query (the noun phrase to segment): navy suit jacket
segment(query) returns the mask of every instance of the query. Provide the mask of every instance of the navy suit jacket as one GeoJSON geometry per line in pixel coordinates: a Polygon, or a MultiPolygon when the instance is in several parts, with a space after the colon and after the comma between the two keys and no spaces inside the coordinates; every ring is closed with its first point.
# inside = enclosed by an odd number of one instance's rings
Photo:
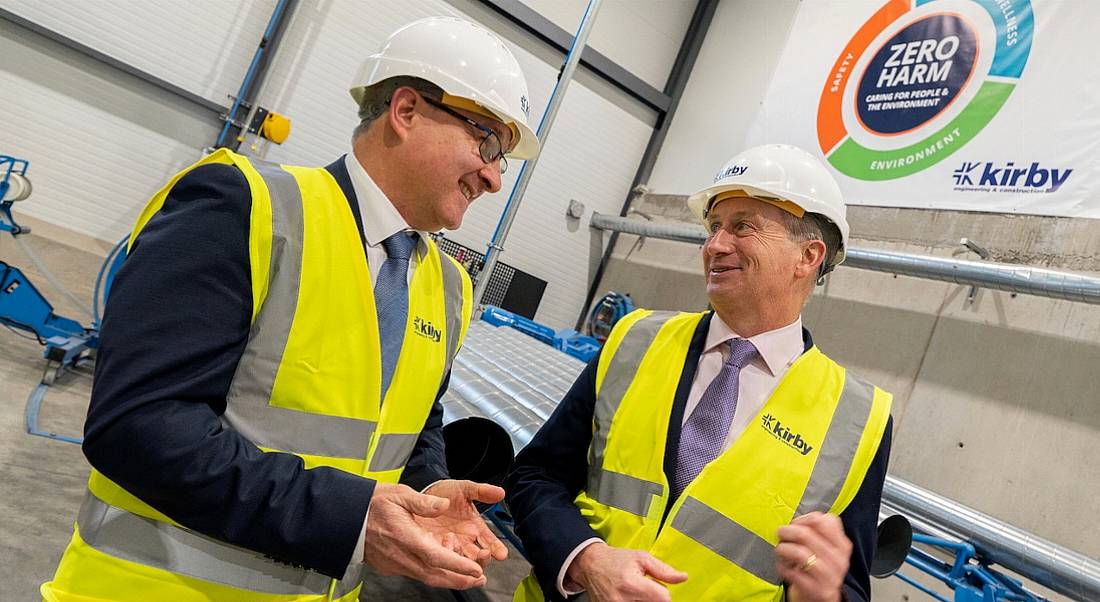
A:
{"type": "MultiPolygon", "coordinates": [[[[265,453],[219,420],[226,408],[226,395],[248,337],[252,307],[248,246],[251,197],[245,177],[234,165],[210,164],[193,169],[173,186],[162,208],[140,233],[113,284],[102,325],[92,396],[85,428],[84,452],[92,466],[133,494],[182,525],[212,537],[339,578],[351,560],[376,482],[325,466],[306,471],[300,458],[288,453],[265,453]]],[[[448,385],[445,379],[401,481],[417,490],[447,476],[442,435],[442,407],[438,400],[448,385]]],[[[358,202],[342,158],[326,167],[342,188],[363,238],[358,202]]]]}
{"type": "MultiPolygon", "coordinates": [[[[527,446],[520,452],[506,481],[507,499],[520,538],[542,589],[548,600],[562,600],[556,586],[557,576],[566,558],[583,541],[598,536],[581,516],[573,500],[585,485],[595,402],[595,383],[599,354],[589,363],[551,416],[527,446]]],[[[892,418],[887,424],[881,443],[859,491],[841,516],[845,532],[854,545],[850,569],[843,587],[849,600],[870,600],[869,569],[875,543],[879,509],[891,444],[892,418]]],[[[699,324],[693,336],[677,388],[669,422],[663,470],[669,482],[674,482],[680,433],[687,399],[713,314],[708,314],[699,324]]],[[[808,331],[803,330],[804,346],[808,350],[813,344],[808,331]]],[[[705,579],[703,574],[688,578],[705,579]]],[[[676,567],[689,571],[691,567],[676,567]]]]}

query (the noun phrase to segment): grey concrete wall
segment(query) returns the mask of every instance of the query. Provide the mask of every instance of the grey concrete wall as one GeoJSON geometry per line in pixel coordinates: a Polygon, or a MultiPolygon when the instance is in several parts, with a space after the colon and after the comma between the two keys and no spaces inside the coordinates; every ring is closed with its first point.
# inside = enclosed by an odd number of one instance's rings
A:
{"type": "MultiPolygon", "coordinates": [[[[1094,448],[1100,443],[1100,396],[1097,392],[1097,368],[1100,364],[1100,306],[979,289],[973,302],[968,301],[969,287],[841,267],[810,299],[802,317],[818,345],[831,356],[894,394],[895,432],[889,472],[1094,558],[1100,557],[1100,530],[1093,519],[1100,491],[1094,448]]],[[[996,261],[1100,275],[1100,222],[1092,220],[865,207],[849,208],[854,246],[949,257],[978,258],[958,245],[965,236],[986,246],[996,261]]],[[[706,306],[698,245],[621,236],[599,291],[629,292],[641,307],[700,310],[706,306]]],[[[635,201],[633,219],[644,219],[637,212],[658,221],[691,221],[681,197],[651,195],[635,201]]],[[[894,578],[876,583],[876,600],[928,599],[894,578]]]]}

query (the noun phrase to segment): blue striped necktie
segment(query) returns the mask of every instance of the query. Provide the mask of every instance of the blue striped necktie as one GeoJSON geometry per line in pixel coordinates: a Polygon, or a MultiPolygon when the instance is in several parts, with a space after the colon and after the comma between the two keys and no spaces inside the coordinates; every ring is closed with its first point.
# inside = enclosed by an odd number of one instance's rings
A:
{"type": "Polygon", "coordinates": [[[418,240],[418,233],[399,232],[385,239],[382,244],[387,254],[387,258],[381,267],[374,285],[374,295],[378,320],[382,364],[381,399],[385,399],[401,349],[406,328],[409,299],[408,294],[408,273],[410,258],[418,240]]]}
{"type": "Polygon", "coordinates": [[[740,370],[759,353],[750,340],[737,338],[729,342],[730,353],[719,373],[709,385],[683,427],[677,452],[677,466],[674,483],[674,493],[677,498],[705,467],[720,454],[731,424],[737,406],[740,370]]]}

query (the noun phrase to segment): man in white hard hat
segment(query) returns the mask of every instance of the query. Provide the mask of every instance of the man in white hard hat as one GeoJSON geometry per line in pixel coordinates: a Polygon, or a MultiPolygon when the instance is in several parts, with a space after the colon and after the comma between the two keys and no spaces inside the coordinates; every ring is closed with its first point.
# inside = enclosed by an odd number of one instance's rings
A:
{"type": "Polygon", "coordinates": [[[413,22],[395,33],[365,63],[351,90],[362,120],[352,137],[352,152],[324,168],[283,167],[219,150],[174,177],[150,202],[134,227],[127,259],[114,282],[104,322],[83,450],[94,468],[70,544],[42,595],[47,601],[346,601],[358,599],[365,563],[385,574],[403,574],[437,587],[466,588],[485,584],[484,565],[507,554],[471,504],[503,499],[499,486],[448,479],[441,432],[441,397],[472,312],[471,282],[457,262],[440,252],[427,233],[458,227],[469,204],[482,194],[499,190],[507,158],[524,159],[536,155],[539,144],[528,124],[527,84],[515,58],[500,39],[477,25],[451,17],[413,22]]]}
{"type": "Polygon", "coordinates": [[[843,260],[849,234],[845,208],[838,186],[820,160],[795,146],[767,145],[742,152],[723,167],[712,184],[689,198],[688,204],[710,233],[703,247],[703,268],[711,311],[699,313],[635,311],[618,322],[598,356],[591,361],[548,421],[519,455],[506,483],[510,508],[534,571],[516,591],[515,600],[560,599],[585,590],[591,600],[678,600],[825,601],[869,599],[869,570],[891,438],[890,396],[825,356],[802,327],[801,309],[821,277],[843,260]]]}

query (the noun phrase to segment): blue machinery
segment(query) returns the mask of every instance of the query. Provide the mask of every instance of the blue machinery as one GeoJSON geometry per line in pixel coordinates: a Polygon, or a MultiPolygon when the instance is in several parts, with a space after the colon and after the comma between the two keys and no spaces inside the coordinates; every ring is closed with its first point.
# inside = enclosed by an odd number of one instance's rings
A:
{"type": "Polygon", "coordinates": [[[615,322],[636,308],[629,295],[611,292],[595,303],[585,326],[585,333],[570,329],[555,331],[549,327],[513,313],[493,306],[487,306],[480,318],[495,326],[509,326],[521,332],[585,362],[592,358],[605,340],[615,322]]]}
{"type": "Polygon", "coordinates": [[[912,578],[899,572],[896,576],[917,589],[942,602],[1040,601],[1044,599],[1025,589],[1021,582],[991,567],[990,562],[979,554],[973,544],[966,542],[956,542],[926,535],[914,534],[912,541],[953,555],[952,562],[946,562],[924,549],[912,547],[905,560],[906,564],[938,579],[954,590],[954,598],[948,598],[923,585],[912,578]]]}
{"type": "MultiPolygon", "coordinates": [[[[28,398],[25,413],[25,429],[30,434],[78,444],[81,439],[40,430],[38,423],[38,414],[44,396],[50,386],[65,373],[91,362],[98,344],[101,301],[106,299],[110,284],[125,255],[124,250],[126,239],[122,239],[111,251],[98,274],[94,297],[92,322],[90,326],[85,326],[73,319],[58,315],[45,297],[19,268],[0,261],[0,324],[36,340],[45,347],[44,354],[47,363],[41,381],[28,398]]],[[[30,181],[25,177],[29,165],[27,161],[0,154],[0,232],[9,233],[34,261],[33,253],[17,238],[22,234],[29,233],[31,229],[18,225],[11,211],[12,204],[30,195],[30,181]]]]}

